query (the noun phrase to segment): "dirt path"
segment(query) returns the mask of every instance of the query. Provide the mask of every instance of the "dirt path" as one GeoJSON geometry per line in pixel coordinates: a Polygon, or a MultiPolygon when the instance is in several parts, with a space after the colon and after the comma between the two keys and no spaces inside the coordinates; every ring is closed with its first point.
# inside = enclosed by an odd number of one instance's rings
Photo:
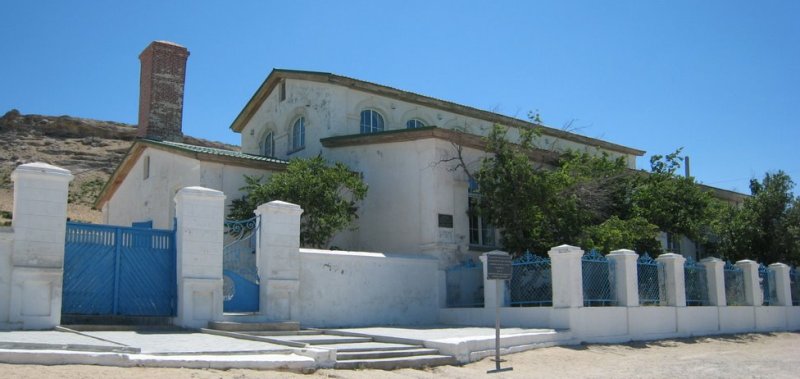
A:
{"type": "Polygon", "coordinates": [[[372,370],[320,370],[310,375],[282,372],[243,370],[231,370],[227,371],[207,370],[140,368],[120,368],[76,365],[68,366],[0,365],[0,378],[146,378],[151,379],[174,378],[237,378],[467,378],[480,377],[503,378],[707,378],[800,378],[800,333],[776,333],[772,334],[750,334],[660,341],[619,345],[587,345],[538,349],[503,357],[508,360],[502,365],[513,367],[513,371],[488,376],[485,371],[494,368],[494,362],[487,359],[460,367],[446,366],[423,370],[376,371],[372,370]]]}

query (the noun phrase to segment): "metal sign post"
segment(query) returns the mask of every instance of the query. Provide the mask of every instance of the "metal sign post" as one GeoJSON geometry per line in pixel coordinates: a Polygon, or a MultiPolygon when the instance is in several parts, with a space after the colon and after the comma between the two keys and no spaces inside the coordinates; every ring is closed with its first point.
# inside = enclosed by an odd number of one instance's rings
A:
{"type": "Polygon", "coordinates": [[[496,288],[496,319],[495,348],[496,352],[495,357],[495,369],[487,371],[487,373],[495,373],[514,370],[510,367],[502,368],[500,366],[501,361],[500,356],[500,310],[504,295],[501,289],[502,287],[498,281],[505,280],[510,280],[512,276],[512,262],[510,256],[506,254],[490,254],[486,254],[487,260],[487,280],[495,280],[496,288]]]}

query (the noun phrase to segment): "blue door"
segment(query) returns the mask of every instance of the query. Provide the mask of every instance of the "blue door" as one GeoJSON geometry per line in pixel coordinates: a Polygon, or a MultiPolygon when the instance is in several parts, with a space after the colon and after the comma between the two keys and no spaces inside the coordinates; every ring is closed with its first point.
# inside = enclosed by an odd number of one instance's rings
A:
{"type": "Polygon", "coordinates": [[[174,316],[176,299],[175,240],[173,231],[144,228],[87,224],[68,222],[67,226],[64,268],[62,314],[93,315],[164,316],[174,316]]]}

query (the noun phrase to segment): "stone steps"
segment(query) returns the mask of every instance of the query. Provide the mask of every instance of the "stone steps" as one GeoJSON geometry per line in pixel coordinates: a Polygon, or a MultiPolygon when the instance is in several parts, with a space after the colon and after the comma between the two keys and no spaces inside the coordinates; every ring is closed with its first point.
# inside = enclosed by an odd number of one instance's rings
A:
{"type": "Polygon", "coordinates": [[[453,364],[457,363],[456,359],[452,356],[438,355],[421,355],[417,356],[411,356],[387,358],[371,359],[337,360],[334,367],[337,369],[372,369],[391,370],[403,368],[421,368],[453,364]]]}
{"type": "Polygon", "coordinates": [[[234,332],[296,332],[300,330],[300,326],[298,322],[286,321],[288,322],[247,322],[225,321],[213,321],[208,324],[209,329],[234,332]]]}
{"type": "Polygon", "coordinates": [[[438,350],[436,349],[418,347],[413,348],[408,348],[392,350],[378,350],[356,351],[337,351],[337,361],[352,360],[376,359],[387,358],[406,357],[424,355],[438,355],[438,350]]]}

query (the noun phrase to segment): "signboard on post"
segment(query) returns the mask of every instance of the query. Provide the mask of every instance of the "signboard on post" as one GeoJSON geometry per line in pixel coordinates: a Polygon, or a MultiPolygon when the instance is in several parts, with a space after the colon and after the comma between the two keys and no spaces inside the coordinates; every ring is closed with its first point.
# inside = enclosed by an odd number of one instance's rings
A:
{"type": "Polygon", "coordinates": [[[495,284],[496,288],[496,295],[497,303],[495,306],[496,326],[495,341],[495,369],[487,371],[487,373],[496,373],[514,370],[510,367],[504,368],[500,368],[500,309],[502,305],[503,293],[502,289],[504,286],[500,281],[512,279],[512,260],[510,255],[506,253],[496,254],[498,253],[486,253],[486,280],[496,280],[495,284]]]}
{"type": "Polygon", "coordinates": [[[512,276],[512,263],[511,256],[506,254],[501,255],[499,254],[487,254],[487,280],[510,280],[512,276]]]}

